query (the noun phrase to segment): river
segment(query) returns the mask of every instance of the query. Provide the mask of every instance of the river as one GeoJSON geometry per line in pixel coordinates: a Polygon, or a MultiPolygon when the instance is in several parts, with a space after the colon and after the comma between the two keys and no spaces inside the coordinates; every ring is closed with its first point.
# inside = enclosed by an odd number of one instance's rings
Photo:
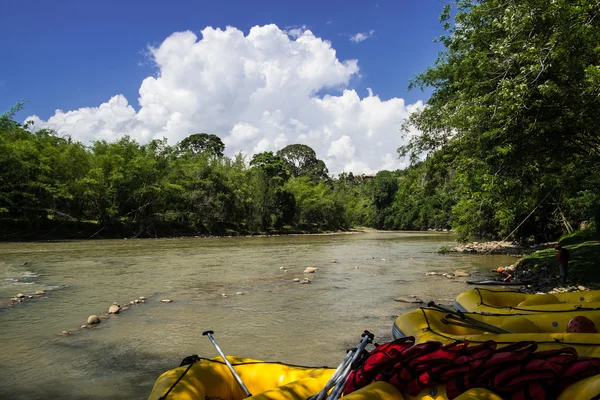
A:
{"type": "Polygon", "coordinates": [[[469,287],[459,279],[453,280],[437,276],[424,276],[427,271],[452,272],[458,268],[464,268],[482,277],[492,268],[513,263],[515,258],[500,255],[436,254],[438,246],[454,244],[454,237],[446,233],[405,232],[397,233],[372,232],[360,234],[305,236],[116,240],[15,243],[0,243],[0,399],[147,399],[155,380],[163,371],[178,366],[183,357],[194,354],[212,358],[218,354],[202,332],[212,328],[215,338],[226,354],[265,360],[316,366],[336,366],[343,358],[345,349],[357,343],[365,328],[374,333],[376,343],[390,340],[394,317],[417,306],[393,301],[394,297],[415,295],[424,300],[447,302],[469,287]],[[146,301],[109,317],[93,328],[79,329],[91,314],[103,315],[112,303],[126,304],[140,296],[147,297],[146,301]],[[31,294],[45,289],[46,295],[11,306],[10,298],[18,293],[31,294]],[[302,274],[307,265],[320,268],[315,274],[302,274]],[[292,281],[307,276],[312,280],[312,284],[300,284],[292,281]],[[161,303],[164,298],[172,299],[173,303],[161,303]],[[63,330],[73,332],[69,335],[60,334],[63,330]]]}

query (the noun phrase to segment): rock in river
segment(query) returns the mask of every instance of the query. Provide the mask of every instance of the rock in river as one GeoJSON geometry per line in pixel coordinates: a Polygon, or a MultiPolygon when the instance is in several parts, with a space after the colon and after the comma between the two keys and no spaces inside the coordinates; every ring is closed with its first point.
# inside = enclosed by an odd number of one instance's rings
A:
{"type": "Polygon", "coordinates": [[[406,296],[400,296],[396,298],[394,298],[394,301],[407,303],[411,303],[420,304],[424,301],[418,298],[406,296]]]}
{"type": "Polygon", "coordinates": [[[90,315],[92,316],[88,317],[87,322],[89,325],[99,324],[101,322],[99,317],[96,315],[90,315]]]}
{"type": "Polygon", "coordinates": [[[307,273],[313,273],[317,271],[319,269],[315,267],[308,267],[302,272],[307,273]]]}
{"type": "Polygon", "coordinates": [[[467,277],[471,275],[469,272],[463,269],[457,269],[454,274],[457,277],[467,277]]]}
{"type": "Polygon", "coordinates": [[[121,309],[119,305],[114,305],[114,304],[110,306],[108,312],[110,314],[115,314],[119,313],[120,309],[121,309]]]}

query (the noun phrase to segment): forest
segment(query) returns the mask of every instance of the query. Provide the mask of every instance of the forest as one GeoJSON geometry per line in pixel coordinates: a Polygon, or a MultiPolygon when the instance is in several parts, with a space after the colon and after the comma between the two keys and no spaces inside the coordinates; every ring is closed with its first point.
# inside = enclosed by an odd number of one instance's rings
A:
{"type": "Polygon", "coordinates": [[[600,204],[600,4],[594,0],[566,1],[460,0],[445,6],[439,19],[447,33],[437,39],[445,47],[434,64],[410,81],[410,89],[434,88],[425,108],[412,114],[392,135],[405,136],[408,142],[397,151],[412,162],[405,170],[380,171],[373,177],[344,173],[332,177],[323,161],[306,144],[292,144],[276,152],[257,153],[248,160],[241,155],[230,158],[224,154],[225,146],[217,134],[196,132],[175,145],[159,139],[142,145],[126,136],[115,142],[98,141],[86,145],[46,129],[39,129],[14,119],[23,106],[21,102],[0,117],[0,240],[120,237],[142,237],[334,231],[360,227],[394,230],[454,229],[460,242],[477,237],[543,242],[578,229],[582,223],[594,231],[600,204]]]}

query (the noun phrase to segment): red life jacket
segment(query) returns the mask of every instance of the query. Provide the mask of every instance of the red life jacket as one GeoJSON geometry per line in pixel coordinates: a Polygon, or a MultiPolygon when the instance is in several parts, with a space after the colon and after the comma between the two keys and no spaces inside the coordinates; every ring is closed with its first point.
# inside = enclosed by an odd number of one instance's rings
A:
{"type": "Polygon", "coordinates": [[[400,339],[380,346],[373,350],[360,366],[351,372],[345,388],[346,395],[375,381],[387,381],[401,391],[414,396],[426,387],[445,383],[448,398],[452,399],[471,388],[485,388],[512,400],[538,400],[555,398],[567,387],[580,380],[600,373],[600,359],[578,358],[576,350],[572,348],[566,348],[536,352],[537,344],[533,342],[521,342],[508,345],[498,349],[495,342],[491,341],[471,347],[468,342],[456,342],[444,345],[439,342],[428,342],[415,345],[413,337],[400,339]]]}

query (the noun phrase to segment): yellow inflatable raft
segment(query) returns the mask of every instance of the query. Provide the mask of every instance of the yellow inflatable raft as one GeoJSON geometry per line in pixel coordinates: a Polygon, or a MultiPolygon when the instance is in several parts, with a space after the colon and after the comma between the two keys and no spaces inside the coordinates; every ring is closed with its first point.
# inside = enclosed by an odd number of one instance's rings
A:
{"type": "MultiPolygon", "coordinates": [[[[228,359],[253,396],[248,398],[239,386],[220,357],[212,359],[202,359],[189,366],[182,366],[163,373],[155,383],[149,400],[239,400],[247,399],[258,400],[305,400],[319,392],[333,373],[335,369],[327,368],[312,368],[273,362],[265,362],[246,358],[228,357],[228,359]]],[[[349,400],[447,400],[444,385],[439,385],[425,388],[416,396],[409,396],[400,392],[391,384],[384,382],[375,382],[342,398],[349,400]]],[[[600,393],[600,376],[595,376],[576,383],[561,393],[557,400],[587,400],[600,393]]],[[[474,388],[463,393],[455,400],[501,400],[501,397],[486,389],[474,388]]]]}
{"type": "MultiPolygon", "coordinates": [[[[588,400],[596,398],[600,393],[600,376],[596,375],[582,380],[568,387],[560,393],[556,400],[588,400]]],[[[402,400],[448,400],[444,385],[438,385],[423,389],[417,396],[405,396],[402,400]]],[[[476,388],[465,392],[454,399],[457,400],[503,400],[502,397],[488,390],[481,388],[476,388]]],[[[344,399],[350,399],[349,396],[344,399]]]]}
{"type": "MultiPolygon", "coordinates": [[[[566,347],[574,347],[580,356],[600,357],[600,333],[565,333],[566,326],[570,319],[581,314],[580,312],[571,312],[529,315],[486,315],[465,313],[481,321],[518,333],[500,334],[485,333],[480,330],[443,323],[442,319],[447,313],[432,309],[421,308],[414,311],[403,314],[396,319],[393,328],[393,335],[396,339],[408,336],[414,336],[417,343],[422,343],[429,340],[447,343],[457,340],[467,340],[473,343],[482,343],[489,340],[493,340],[501,346],[522,341],[535,341],[538,345],[538,350],[545,350],[566,347]]],[[[595,311],[584,314],[600,327],[600,311],[595,311]]]]}
{"type": "MultiPolygon", "coordinates": [[[[275,362],[267,362],[251,359],[227,356],[229,361],[255,399],[305,399],[319,392],[325,385],[335,370],[330,368],[314,368],[298,366],[275,362]],[[263,397],[266,392],[273,391],[282,393],[280,397],[263,397]],[[286,393],[294,396],[285,398],[286,393]]],[[[220,357],[210,359],[202,359],[189,366],[182,366],[163,373],[156,381],[149,399],[154,400],[163,399],[170,400],[243,399],[247,397],[233,377],[230,371],[220,357]]]]}
{"type": "MultiPolygon", "coordinates": [[[[314,368],[297,366],[274,362],[266,362],[245,358],[227,357],[253,397],[247,398],[220,357],[212,359],[203,359],[193,364],[189,369],[187,365],[164,372],[155,383],[149,400],[240,400],[244,399],[261,400],[305,400],[321,391],[334,371],[330,368],[314,368]]],[[[405,396],[393,386],[385,382],[376,382],[343,397],[348,400],[390,400],[421,399],[421,397],[405,396]]],[[[479,397],[467,397],[486,392],[484,389],[472,389],[460,396],[457,400],[466,400],[479,397]]],[[[422,398],[429,399],[429,391],[424,390],[422,398]]],[[[444,399],[447,397],[437,397],[438,400],[444,399]]]]}
{"type": "Polygon", "coordinates": [[[456,309],[464,312],[484,312],[500,314],[520,314],[544,312],[577,310],[590,309],[600,309],[600,290],[554,294],[528,294],[517,292],[492,290],[479,288],[476,288],[459,294],[454,301],[454,305],[456,309]]]}

